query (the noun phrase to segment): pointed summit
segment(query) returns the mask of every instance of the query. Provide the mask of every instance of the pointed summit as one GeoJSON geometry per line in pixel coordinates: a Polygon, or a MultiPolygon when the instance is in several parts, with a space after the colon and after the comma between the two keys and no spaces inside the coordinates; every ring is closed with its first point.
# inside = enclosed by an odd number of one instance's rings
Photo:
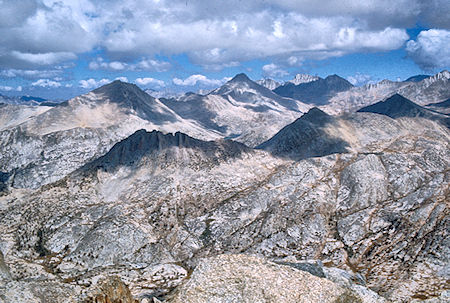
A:
{"type": "Polygon", "coordinates": [[[236,75],[228,82],[232,83],[239,82],[247,82],[249,81],[254,82],[244,73],[240,73],[236,75]]]}
{"type": "MultiPolygon", "coordinates": [[[[137,86],[134,84],[123,82],[119,80],[114,81],[109,83],[98,88],[93,90],[92,93],[97,94],[102,94],[110,98],[110,101],[115,102],[119,102],[131,96],[135,95],[147,99],[148,94],[143,91],[137,86]]],[[[155,98],[150,96],[152,100],[155,98]]]]}
{"type": "Polygon", "coordinates": [[[336,129],[336,118],[327,114],[316,107],[311,109],[305,114],[292,123],[286,126],[270,139],[257,147],[270,152],[275,156],[285,157],[297,160],[304,159],[310,157],[323,156],[336,153],[343,153],[347,151],[348,143],[340,138],[330,136],[328,129],[336,129]]]}
{"type": "Polygon", "coordinates": [[[317,123],[320,121],[326,121],[330,120],[331,116],[327,114],[320,109],[316,107],[313,107],[306,113],[301,117],[300,118],[300,119],[312,122],[313,123],[317,123]]]}
{"type": "Polygon", "coordinates": [[[327,84],[330,86],[333,86],[334,89],[339,91],[346,90],[354,86],[350,83],[350,82],[343,78],[335,74],[327,76],[324,80],[328,83],[327,84]]]}
{"type": "Polygon", "coordinates": [[[212,91],[211,94],[220,95],[224,96],[227,95],[231,95],[241,101],[246,102],[249,97],[247,93],[251,90],[252,94],[256,92],[264,94],[268,92],[273,94],[270,90],[259,84],[253,81],[244,73],[241,73],[234,76],[234,77],[219,88],[212,91]],[[244,95],[244,98],[242,100],[241,95],[244,95]]]}
{"type": "MultiPolygon", "coordinates": [[[[288,99],[278,95],[268,88],[253,81],[244,73],[240,73],[219,88],[211,92],[210,95],[219,95],[226,98],[230,97],[237,101],[245,103],[260,103],[267,100],[270,103],[275,102],[291,110],[302,111],[307,107],[303,104],[301,110],[298,105],[294,100],[288,99]]],[[[264,112],[264,107],[260,107],[259,110],[264,112]]]]}
{"type": "Polygon", "coordinates": [[[265,88],[250,79],[246,74],[242,73],[236,75],[230,80],[220,87],[212,91],[211,94],[221,95],[225,95],[238,91],[244,91],[248,89],[249,88],[254,88],[259,87],[265,89],[265,88]]]}
{"type": "Polygon", "coordinates": [[[388,116],[392,118],[407,117],[420,117],[441,122],[448,127],[450,127],[450,118],[447,116],[438,112],[433,111],[419,105],[413,102],[399,94],[395,94],[385,100],[363,108],[357,111],[360,112],[368,112],[380,114],[388,116]]]}
{"type": "Polygon", "coordinates": [[[420,116],[424,116],[428,110],[413,102],[397,93],[383,101],[378,102],[369,106],[359,109],[358,112],[369,112],[381,114],[386,115],[392,118],[402,117],[406,116],[411,117],[420,116]]]}
{"type": "Polygon", "coordinates": [[[167,122],[167,121],[172,122],[176,121],[176,117],[166,108],[162,108],[162,104],[153,97],[142,90],[134,84],[123,82],[119,80],[115,80],[115,81],[100,87],[90,92],[98,96],[99,102],[108,101],[112,103],[117,103],[122,108],[131,110],[140,117],[154,123],[167,122]]]}

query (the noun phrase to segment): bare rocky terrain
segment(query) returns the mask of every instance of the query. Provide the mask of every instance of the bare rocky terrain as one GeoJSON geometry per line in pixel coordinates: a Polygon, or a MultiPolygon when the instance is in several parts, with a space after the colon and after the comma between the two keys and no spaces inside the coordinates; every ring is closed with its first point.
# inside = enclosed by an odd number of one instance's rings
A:
{"type": "MultiPolygon", "coordinates": [[[[446,302],[449,296],[449,237],[450,131],[445,124],[428,116],[402,115],[393,118],[381,113],[361,112],[332,116],[317,108],[306,110],[299,108],[302,103],[279,97],[271,97],[272,92],[238,75],[237,79],[196,101],[206,105],[208,98],[225,101],[241,109],[235,119],[244,119],[244,98],[251,96],[247,104],[255,114],[260,94],[264,92],[263,102],[274,107],[264,113],[285,109],[293,119],[277,123],[278,131],[271,137],[264,133],[250,145],[225,139],[229,134],[217,128],[206,128],[205,120],[188,118],[188,113],[171,109],[171,102],[190,102],[186,100],[159,101],[129,84],[115,82],[57,106],[36,110],[22,104],[23,111],[5,106],[0,134],[1,157],[0,162],[0,302],[159,302],[391,302],[446,302]]],[[[231,125],[233,120],[218,110],[209,121],[231,125]]],[[[241,124],[239,134],[252,130],[262,133],[255,122],[241,124]]],[[[265,115],[262,123],[269,123],[271,115],[265,115]]]]}
{"type": "Polygon", "coordinates": [[[327,104],[320,107],[326,112],[332,114],[355,111],[361,108],[378,102],[388,98],[397,93],[420,105],[424,105],[441,102],[447,99],[450,92],[450,87],[449,83],[450,75],[449,71],[445,70],[435,75],[419,81],[415,81],[395,82],[387,80],[372,84],[352,88],[338,93],[330,97],[327,104]]]}

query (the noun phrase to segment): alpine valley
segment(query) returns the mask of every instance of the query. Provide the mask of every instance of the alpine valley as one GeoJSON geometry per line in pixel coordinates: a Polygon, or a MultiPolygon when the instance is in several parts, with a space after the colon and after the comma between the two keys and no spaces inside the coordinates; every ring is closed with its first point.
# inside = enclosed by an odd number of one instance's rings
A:
{"type": "Polygon", "coordinates": [[[384,81],[357,87],[335,74],[324,78],[300,74],[286,84],[267,79],[254,82],[242,73],[207,94],[189,93],[177,97],[155,98],[135,85],[117,80],[78,97],[58,103],[32,97],[16,98],[0,97],[0,280],[0,302],[123,302],[366,302],[450,302],[450,72],[443,71],[433,76],[417,76],[402,82],[384,81]]]}

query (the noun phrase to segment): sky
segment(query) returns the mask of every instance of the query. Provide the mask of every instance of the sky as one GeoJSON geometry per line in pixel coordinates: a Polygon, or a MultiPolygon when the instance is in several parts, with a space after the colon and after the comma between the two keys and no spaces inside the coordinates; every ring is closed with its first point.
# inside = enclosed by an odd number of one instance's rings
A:
{"type": "Polygon", "coordinates": [[[450,1],[446,0],[266,0],[119,0],[61,0],[0,0],[0,95],[30,95],[53,99],[67,99],[86,92],[116,79],[133,83],[142,88],[168,92],[195,91],[219,86],[238,73],[244,72],[253,80],[268,78],[283,81],[291,79],[299,72],[324,77],[336,73],[356,85],[360,85],[385,79],[402,80],[416,74],[433,74],[450,67],[450,1]]]}

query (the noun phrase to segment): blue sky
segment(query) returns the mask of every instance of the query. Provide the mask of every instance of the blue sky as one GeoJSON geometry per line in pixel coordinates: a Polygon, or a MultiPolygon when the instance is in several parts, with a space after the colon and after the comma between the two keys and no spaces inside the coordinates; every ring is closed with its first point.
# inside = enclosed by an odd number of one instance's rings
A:
{"type": "Polygon", "coordinates": [[[416,74],[432,74],[450,67],[450,2],[446,0],[396,0],[340,0],[307,1],[303,0],[230,0],[226,1],[192,0],[97,0],[31,0],[1,1],[0,20],[0,95],[23,95],[27,94],[49,98],[66,99],[83,93],[115,79],[121,79],[149,89],[172,91],[192,91],[217,87],[238,73],[245,72],[251,79],[271,78],[281,81],[291,79],[299,72],[325,77],[331,74],[337,74],[358,85],[383,79],[402,80],[416,74]]]}

